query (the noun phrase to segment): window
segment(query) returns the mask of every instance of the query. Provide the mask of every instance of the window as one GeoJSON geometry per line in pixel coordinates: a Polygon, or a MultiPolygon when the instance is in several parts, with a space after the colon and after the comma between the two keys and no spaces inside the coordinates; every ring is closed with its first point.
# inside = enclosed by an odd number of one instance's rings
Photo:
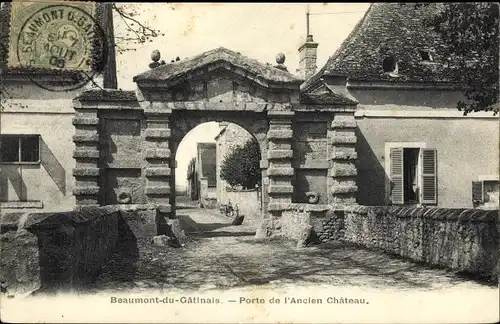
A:
{"type": "Polygon", "coordinates": [[[393,204],[437,204],[437,156],[436,149],[412,147],[392,147],[390,150],[390,167],[389,171],[390,183],[390,199],[393,204]]]}
{"type": "Polygon", "coordinates": [[[40,155],[39,135],[0,135],[0,163],[39,163],[40,155]]]}
{"type": "Polygon", "coordinates": [[[430,51],[426,50],[420,50],[420,53],[422,61],[433,61],[432,55],[431,55],[430,51]]]}
{"type": "Polygon", "coordinates": [[[498,208],[499,198],[499,182],[498,177],[480,177],[479,181],[472,181],[472,202],[475,207],[481,206],[484,207],[494,207],[498,208]]]}
{"type": "Polygon", "coordinates": [[[390,73],[392,72],[397,73],[397,64],[396,59],[392,56],[388,56],[390,57],[386,57],[383,61],[383,71],[386,73],[390,73]]]}

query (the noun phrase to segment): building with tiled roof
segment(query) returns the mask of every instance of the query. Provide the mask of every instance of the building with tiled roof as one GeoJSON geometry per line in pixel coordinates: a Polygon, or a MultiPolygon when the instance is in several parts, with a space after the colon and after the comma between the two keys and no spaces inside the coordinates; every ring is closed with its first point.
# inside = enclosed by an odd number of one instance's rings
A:
{"type": "MultiPolygon", "coordinates": [[[[302,85],[302,89],[307,90],[314,86],[322,76],[344,76],[350,81],[383,81],[397,83],[452,83],[458,81],[450,68],[454,63],[447,55],[449,46],[445,40],[430,27],[429,22],[445,4],[435,3],[424,6],[415,7],[413,3],[408,4],[396,3],[373,3],[363,17],[333,55],[328,60],[324,67],[302,85]]],[[[491,60],[496,58],[480,58],[486,60],[491,60]]]]}
{"type": "MultiPolygon", "coordinates": [[[[464,95],[452,72],[454,61],[447,56],[447,42],[426,23],[445,4],[432,4],[416,8],[413,4],[387,3],[373,3],[350,34],[322,68],[301,84],[301,91],[308,94],[323,93],[328,88],[353,97],[358,103],[356,115],[357,129],[358,203],[367,205],[396,204],[420,204],[447,207],[498,206],[498,165],[499,149],[496,143],[499,135],[498,118],[491,113],[473,113],[466,116],[456,108],[458,100],[464,100],[464,95]]],[[[499,60],[495,58],[483,57],[475,61],[480,64],[481,60],[499,60]]]]}

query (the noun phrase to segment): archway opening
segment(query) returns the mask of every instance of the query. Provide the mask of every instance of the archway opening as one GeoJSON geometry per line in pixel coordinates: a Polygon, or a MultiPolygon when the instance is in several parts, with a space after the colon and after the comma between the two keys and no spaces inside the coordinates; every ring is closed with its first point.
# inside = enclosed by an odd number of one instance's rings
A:
{"type": "Polygon", "coordinates": [[[176,167],[175,174],[175,196],[176,216],[188,222],[187,226],[196,227],[189,229],[195,232],[216,231],[222,227],[242,225],[241,229],[255,231],[262,218],[263,201],[262,192],[262,173],[260,167],[261,153],[259,144],[253,135],[244,128],[234,123],[224,122],[207,122],[198,125],[184,135],[175,152],[176,167]]]}

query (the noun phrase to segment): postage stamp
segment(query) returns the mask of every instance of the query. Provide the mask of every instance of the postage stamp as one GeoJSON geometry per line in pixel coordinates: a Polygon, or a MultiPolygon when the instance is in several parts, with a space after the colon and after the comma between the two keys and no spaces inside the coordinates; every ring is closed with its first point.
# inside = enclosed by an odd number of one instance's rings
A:
{"type": "Polygon", "coordinates": [[[94,2],[59,1],[15,1],[11,5],[8,51],[8,64],[9,68],[27,72],[28,78],[40,87],[50,91],[68,91],[80,88],[92,81],[96,74],[100,73],[106,64],[108,48],[106,36],[100,24],[102,13],[102,6],[94,2]],[[35,77],[42,71],[45,77],[43,83],[35,77]],[[61,74],[66,74],[66,80],[61,83],[61,74]],[[53,76],[47,81],[49,75],[53,76]]]}
{"type": "Polygon", "coordinates": [[[96,35],[96,5],[92,2],[57,2],[51,3],[29,2],[13,2],[12,8],[10,36],[9,67],[25,68],[60,69],[88,72],[92,71],[93,48],[96,35]]]}

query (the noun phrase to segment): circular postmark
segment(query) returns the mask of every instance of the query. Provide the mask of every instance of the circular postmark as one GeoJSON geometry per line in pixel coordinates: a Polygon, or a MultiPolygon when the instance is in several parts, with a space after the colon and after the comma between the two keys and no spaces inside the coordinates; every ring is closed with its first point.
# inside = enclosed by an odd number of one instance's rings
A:
{"type": "Polygon", "coordinates": [[[102,10],[94,10],[97,19],[93,18],[92,13],[76,6],[66,5],[60,5],[47,5],[37,11],[26,19],[19,32],[17,44],[17,56],[19,64],[23,70],[26,70],[31,81],[40,87],[50,91],[71,91],[82,87],[93,80],[95,75],[102,72],[106,63],[108,49],[106,35],[97,20],[103,15],[102,10]]]}

